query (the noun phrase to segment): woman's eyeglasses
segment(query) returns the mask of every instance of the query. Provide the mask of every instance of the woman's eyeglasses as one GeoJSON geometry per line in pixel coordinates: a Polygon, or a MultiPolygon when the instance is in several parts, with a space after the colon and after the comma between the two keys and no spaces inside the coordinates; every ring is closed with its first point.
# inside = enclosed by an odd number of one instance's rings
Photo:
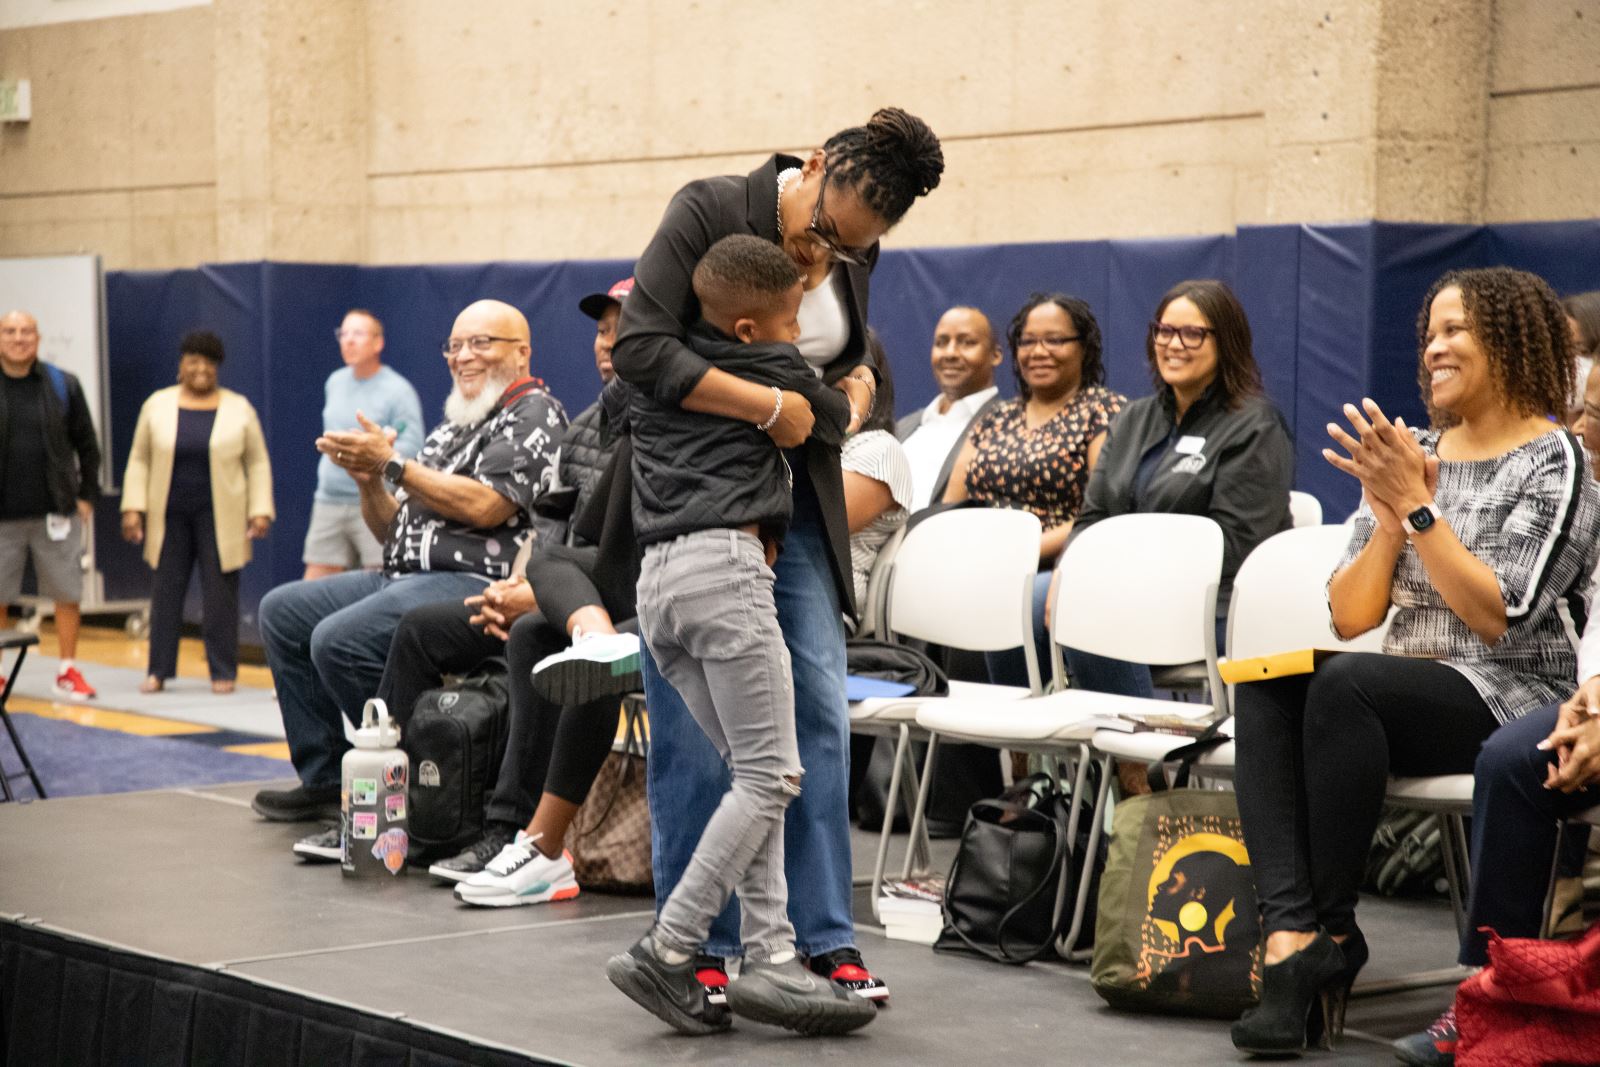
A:
{"type": "Polygon", "coordinates": [[[1150,336],[1157,345],[1169,345],[1175,336],[1179,339],[1182,347],[1189,350],[1197,349],[1203,345],[1207,335],[1217,333],[1214,328],[1191,325],[1187,325],[1179,327],[1152,321],[1149,325],[1150,336]]]}
{"type": "MultiPolygon", "coordinates": [[[[853,248],[839,244],[835,238],[821,229],[823,208],[828,172],[823,168],[817,201],[805,235],[835,258],[851,265],[867,266],[870,249],[853,248]]],[[[835,229],[830,221],[828,225],[830,230],[835,229]]]]}

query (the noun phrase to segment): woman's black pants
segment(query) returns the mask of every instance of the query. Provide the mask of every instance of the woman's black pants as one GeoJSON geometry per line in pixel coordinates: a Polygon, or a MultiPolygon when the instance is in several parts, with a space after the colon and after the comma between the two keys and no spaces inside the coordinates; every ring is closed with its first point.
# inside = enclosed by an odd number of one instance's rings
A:
{"type": "Polygon", "coordinates": [[[165,519],[165,534],[152,586],[148,675],[164,680],[176,676],[180,632],[191,573],[198,564],[202,596],[202,630],[210,677],[214,681],[234,680],[237,675],[240,571],[222,572],[213,517],[209,499],[202,509],[168,509],[165,519]]]}
{"type": "Polygon", "coordinates": [[[1239,685],[1236,691],[1236,792],[1265,932],[1312,930],[1320,926],[1338,936],[1352,931],[1359,887],[1384,800],[1388,775],[1427,776],[1472,772],[1481,745],[1497,727],[1496,719],[1465,675],[1436,660],[1346,652],[1326,662],[1313,674],[1239,685]]]}

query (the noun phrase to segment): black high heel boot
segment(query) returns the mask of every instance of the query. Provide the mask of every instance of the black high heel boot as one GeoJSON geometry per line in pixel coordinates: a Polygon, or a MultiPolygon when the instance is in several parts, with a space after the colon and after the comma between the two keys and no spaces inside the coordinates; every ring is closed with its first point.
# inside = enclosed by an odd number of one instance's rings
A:
{"type": "Polygon", "coordinates": [[[1344,975],[1345,957],[1339,947],[1324,930],[1302,949],[1279,963],[1264,967],[1261,1002],[1232,1025],[1231,1034],[1234,1045],[1243,1052],[1278,1055],[1303,1051],[1309,1042],[1331,1030],[1324,994],[1344,975]]]}
{"type": "Polygon", "coordinates": [[[1326,987],[1322,995],[1324,1024],[1320,1037],[1320,1046],[1331,1050],[1335,1041],[1342,1036],[1348,999],[1354,981],[1369,959],[1369,948],[1360,929],[1353,926],[1344,941],[1336,942],[1345,963],[1338,977],[1326,987]]]}

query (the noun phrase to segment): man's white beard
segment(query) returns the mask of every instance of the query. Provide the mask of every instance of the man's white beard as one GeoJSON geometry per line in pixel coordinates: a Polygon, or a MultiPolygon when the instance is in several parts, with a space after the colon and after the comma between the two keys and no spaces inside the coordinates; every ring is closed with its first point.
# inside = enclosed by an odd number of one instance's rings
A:
{"type": "Polygon", "coordinates": [[[513,373],[499,376],[487,376],[477,396],[469,400],[463,395],[458,384],[454,385],[445,403],[445,418],[453,425],[459,428],[466,428],[476,425],[490,415],[507,387],[516,379],[513,373]]]}

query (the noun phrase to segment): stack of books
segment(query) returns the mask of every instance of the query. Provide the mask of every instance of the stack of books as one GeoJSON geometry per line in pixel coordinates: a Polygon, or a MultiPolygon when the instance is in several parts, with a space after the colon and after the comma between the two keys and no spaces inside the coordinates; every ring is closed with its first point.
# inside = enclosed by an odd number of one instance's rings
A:
{"type": "Polygon", "coordinates": [[[945,879],[941,876],[885,882],[879,900],[879,916],[885,927],[885,935],[890,938],[931,945],[936,941],[943,927],[942,903],[945,879]]]}

